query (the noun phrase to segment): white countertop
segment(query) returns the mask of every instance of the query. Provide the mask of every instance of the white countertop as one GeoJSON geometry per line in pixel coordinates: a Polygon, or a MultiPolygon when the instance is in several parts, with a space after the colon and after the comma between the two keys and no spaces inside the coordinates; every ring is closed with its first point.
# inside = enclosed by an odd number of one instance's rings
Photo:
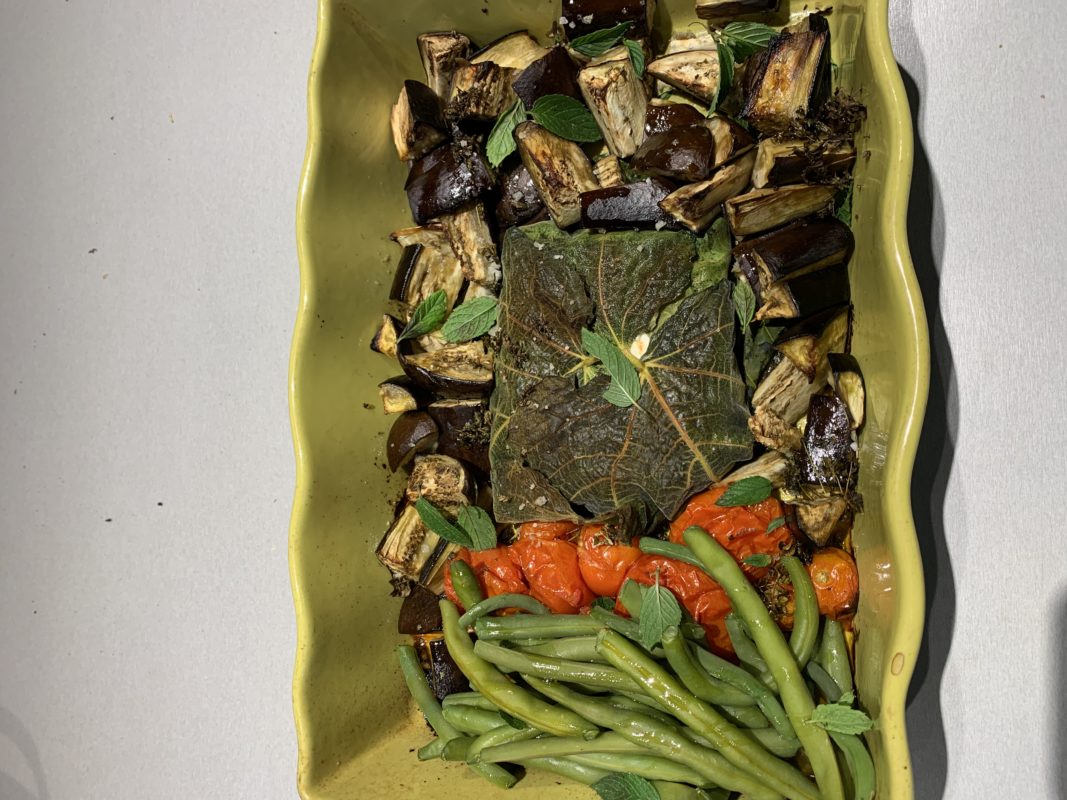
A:
{"type": "MultiPolygon", "coordinates": [[[[304,91],[315,25],[313,3],[0,0],[0,524],[0,799],[294,798],[295,748],[289,690],[295,637],[285,549],[294,472],[286,403],[287,358],[297,295],[294,207],[305,134],[304,91]]],[[[910,719],[918,798],[1067,798],[1067,562],[1061,499],[1067,478],[1064,367],[1067,229],[1064,78],[1056,1],[1038,0],[1022,11],[991,3],[982,17],[961,2],[896,0],[893,37],[916,104],[920,147],[913,198],[912,246],[926,297],[935,348],[933,391],[913,495],[933,593],[927,655],[917,675],[910,719]]]]}

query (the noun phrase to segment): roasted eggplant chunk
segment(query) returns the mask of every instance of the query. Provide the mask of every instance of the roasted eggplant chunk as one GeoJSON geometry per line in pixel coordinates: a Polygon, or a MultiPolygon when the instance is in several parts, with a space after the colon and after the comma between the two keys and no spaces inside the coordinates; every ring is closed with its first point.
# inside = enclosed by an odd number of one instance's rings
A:
{"type": "Polygon", "coordinates": [[[832,497],[828,499],[813,503],[802,503],[795,506],[795,514],[798,525],[801,529],[813,543],[821,547],[828,544],[839,524],[851,508],[847,499],[840,497],[832,497]]]}
{"type": "Polygon", "coordinates": [[[720,82],[720,74],[718,53],[716,49],[687,50],[660,57],[648,64],[646,68],[649,74],[665,83],[706,103],[712,103],[718,94],[720,82]]]}
{"type": "Polygon", "coordinates": [[[383,320],[371,343],[371,350],[390,357],[396,357],[397,349],[397,340],[400,328],[395,318],[389,315],[384,315],[383,320]]]}
{"type": "Polygon", "coordinates": [[[768,480],[777,488],[785,486],[791,478],[793,468],[792,459],[786,455],[775,450],[769,450],[754,460],[737,468],[721,480],[717,485],[727,485],[749,477],[762,477],[768,480]]]}
{"type": "Polygon", "coordinates": [[[697,0],[696,5],[697,16],[702,19],[717,19],[745,14],[778,10],[779,0],[697,0]]]}
{"type": "Polygon", "coordinates": [[[548,52],[525,30],[510,33],[497,39],[470,57],[470,63],[477,64],[488,62],[494,63],[501,67],[522,70],[544,56],[548,52]]]}
{"type": "Polygon", "coordinates": [[[647,36],[651,33],[656,0],[562,0],[562,14],[560,20],[560,28],[570,40],[591,32],[612,27],[624,22],[632,23],[628,33],[630,37],[635,38],[647,36]]]}
{"type": "Polygon", "coordinates": [[[626,181],[620,160],[616,156],[609,154],[597,160],[594,165],[594,173],[597,181],[602,188],[618,187],[624,185],[626,181]]]}
{"type": "Polygon", "coordinates": [[[384,414],[393,414],[417,410],[423,393],[405,374],[387,380],[379,384],[379,394],[384,414]]]}
{"type": "Polygon", "coordinates": [[[483,61],[477,64],[465,63],[458,65],[454,73],[446,114],[449,120],[458,121],[492,122],[514,101],[510,83],[516,70],[501,66],[491,61],[483,61]]]}
{"type": "Polygon", "coordinates": [[[725,205],[725,214],[732,233],[736,236],[747,236],[766,231],[830,208],[837,190],[833,185],[812,185],[800,184],[775,188],[756,189],[727,201],[725,205]]]}
{"type": "Polygon", "coordinates": [[[498,225],[501,230],[528,222],[545,209],[529,172],[524,165],[520,164],[504,176],[500,185],[500,199],[496,208],[496,217],[498,225]]]}
{"type": "Polygon", "coordinates": [[[845,404],[849,412],[852,428],[857,429],[862,426],[865,418],[865,385],[857,359],[850,354],[840,353],[832,353],[827,356],[830,369],[830,383],[837,395],[845,404]]]}
{"type": "Polygon", "coordinates": [[[582,94],[604,136],[605,143],[612,154],[622,158],[632,156],[644,138],[644,128],[642,122],[645,117],[648,98],[644,82],[637,76],[626,47],[618,46],[592,61],[578,73],[578,82],[582,94]]]}
{"type": "Polygon", "coordinates": [[[643,174],[663,177],[686,183],[692,183],[706,179],[714,166],[715,156],[715,143],[711,131],[702,125],[673,128],[648,137],[638,149],[630,163],[633,169],[643,174]]]}
{"type": "Polygon", "coordinates": [[[535,123],[527,121],[518,125],[513,133],[522,160],[551,216],[559,227],[564,228],[580,221],[580,193],[598,188],[590,161],[579,145],[556,136],[535,123]]]}
{"type": "Polygon", "coordinates": [[[835,306],[846,305],[852,300],[847,264],[839,264],[816,272],[808,272],[778,283],[764,290],[762,303],[756,313],[756,320],[777,319],[792,319],[809,316],[835,306]]]}
{"type": "Polygon", "coordinates": [[[456,67],[465,60],[469,52],[470,42],[468,37],[454,31],[421,34],[416,38],[427,80],[426,83],[442,101],[447,101],[450,95],[452,80],[456,67]]]}
{"type": "Polygon", "coordinates": [[[498,285],[500,278],[500,265],[498,260],[496,247],[489,229],[484,207],[480,202],[441,218],[453,251],[461,266],[464,276],[473,283],[493,289],[498,285]]]}
{"type": "Polygon", "coordinates": [[[408,79],[404,84],[397,102],[392,108],[390,118],[393,140],[399,158],[404,161],[422,157],[447,138],[447,128],[440,99],[427,85],[408,79]]]}
{"type": "Polygon", "coordinates": [[[746,79],[746,94],[741,116],[762,132],[769,133],[786,130],[799,118],[807,116],[821,105],[829,95],[830,81],[830,32],[821,16],[813,14],[808,17],[809,30],[795,32],[785,31],[771,41],[766,52],[751,66],[755,69],[746,79]]]}
{"type": "Polygon", "coordinates": [[[714,114],[703,122],[712,133],[715,143],[715,167],[723,164],[752,149],[755,145],[755,141],[750,133],[734,120],[722,114],[714,114]]]}
{"type": "Polygon", "coordinates": [[[476,494],[476,486],[468,471],[460,461],[447,455],[433,454],[417,456],[405,491],[407,500],[413,504],[421,497],[439,507],[461,505],[470,502],[476,494]]]}
{"type": "Polygon", "coordinates": [[[681,187],[659,203],[661,207],[673,217],[694,232],[702,232],[721,214],[723,202],[742,192],[748,186],[755,155],[750,152],[743,155],[735,161],[721,167],[706,181],[681,187]]]}
{"type": "Polygon", "coordinates": [[[447,145],[443,145],[413,163],[405,187],[414,219],[420,226],[437,217],[451,212],[489,192],[495,184],[491,172],[482,152],[483,148],[476,139],[461,137],[447,145]]]}
{"type": "Polygon", "coordinates": [[[409,340],[405,341],[398,346],[398,358],[405,373],[418,385],[429,391],[452,397],[466,397],[486,395],[491,391],[493,384],[492,355],[481,341],[447,345],[431,352],[415,352],[409,340]]]}
{"type": "MultiPolygon", "coordinates": [[[[394,584],[405,596],[410,594],[413,584],[419,583],[436,596],[444,591],[444,567],[449,557],[458,550],[458,546],[442,539],[424,525],[414,505],[409,503],[403,506],[376,549],[376,558],[390,570],[394,579],[394,584]]],[[[453,509],[442,509],[451,514],[453,509]]]]}
{"type": "Polygon", "coordinates": [[[685,103],[671,103],[653,99],[647,106],[645,118],[645,136],[649,137],[666,132],[674,128],[703,125],[706,121],[705,117],[694,107],[685,103]]]}
{"type": "Polygon", "coordinates": [[[753,173],[753,185],[757,188],[803,183],[835,183],[847,175],[855,164],[856,150],[852,143],[814,143],[797,140],[778,141],[774,139],[765,139],[759,143],[756,162],[753,173]]]}
{"type": "Polygon", "coordinates": [[[848,497],[852,492],[858,473],[857,455],[848,410],[844,403],[835,395],[818,394],[811,397],[801,451],[796,458],[796,484],[798,494],[813,499],[825,499],[831,497],[848,497]]]}
{"type": "Polygon", "coordinates": [[[437,452],[452,457],[470,465],[487,474],[490,468],[488,452],[490,425],[488,405],[484,400],[476,399],[437,400],[427,407],[427,411],[438,425],[439,433],[437,452]]]}
{"type": "Polygon", "coordinates": [[[577,82],[578,69],[565,47],[558,46],[551,49],[543,56],[531,63],[514,78],[512,85],[513,91],[524,104],[529,110],[538,98],[555,93],[581,100],[581,92],[577,82]]]}
{"type": "Polygon", "coordinates": [[[454,306],[461,292],[465,278],[462,267],[453,250],[444,226],[437,222],[430,225],[403,229],[394,232],[391,237],[404,247],[395,275],[389,299],[402,303],[408,312],[412,311],[424,300],[436,291],[441,290],[445,291],[448,309],[454,306]]]}
{"type": "Polygon", "coordinates": [[[402,634],[415,635],[440,632],[442,627],[442,620],[439,607],[439,597],[420,585],[415,585],[402,603],[398,620],[398,633],[402,634]]]}
{"type": "Polygon", "coordinates": [[[430,415],[421,411],[409,411],[397,418],[390,431],[387,442],[387,459],[390,470],[394,472],[412,462],[417,455],[431,452],[436,447],[438,436],[437,426],[430,415]]]}
{"type": "Polygon", "coordinates": [[[848,261],[854,248],[854,238],[848,226],[833,218],[795,222],[779,230],[746,240],[735,247],[733,253],[737,267],[749,282],[759,302],[766,302],[762,295],[772,284],[848,261]]]}
{"type": "Polygon", "coordinates": [[[823,311],[799,321],[783,330],[774,343],[774,348],[788,358],[808,377],[809,381],[813,381],[826,353],[820,352],[819,343],[827,327],[834,323],[842,312],[848,310],[838,306],[823,311]]]}
{"type": "Polygon", "coordinates": [[[661,229],[667,226],[674,227],[674,220],[658,205],[674,188],[662,179],[651,178],[644,181],[582,193],[581,198],[582,225],[587,228],[598,228],[607,230],[644,229],[661,229]]]}

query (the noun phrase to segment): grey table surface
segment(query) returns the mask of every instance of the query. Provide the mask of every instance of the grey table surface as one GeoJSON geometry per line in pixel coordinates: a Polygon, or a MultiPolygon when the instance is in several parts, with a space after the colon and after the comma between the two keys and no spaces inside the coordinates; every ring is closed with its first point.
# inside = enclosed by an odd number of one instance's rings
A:
{"type": "MultiPolygon", "coordinates": [[[[0,0],[0,674],[0,798],[294,798],[295,751],[289,687],[294,650],[294,619],[288,585],[286,540],[294,472],[286,405],[286,369],[297,291],[293,212],[305,137],[304,88],[314,33],[314,4],[111,0],[0,0]]],[[[913,103],[919,141],[910,229],[935,349],[930,410],[916,472],[914,499],[930,587],[929,627],[909,711],[918,798],[1067,798],[1067,565],[1061,497],[1065,480],[1064,254],[1067,248],[1064,77],[1056,0],[1035,0],[1023,11],[1006,4],[896,0],[891,29],[913,103]]]]}

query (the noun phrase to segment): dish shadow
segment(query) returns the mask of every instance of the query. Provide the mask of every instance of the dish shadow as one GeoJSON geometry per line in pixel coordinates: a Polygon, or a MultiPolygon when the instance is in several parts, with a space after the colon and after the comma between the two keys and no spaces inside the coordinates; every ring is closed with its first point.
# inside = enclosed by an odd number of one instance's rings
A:
{"type": "Polygon", "coordinates": [[[30,788],[24,785],[12,775],[0,770],[0,798],[7,800],[49,800],[50,796],[47,786],[43,766],[37,746],[30,732],[18,717],[6,708],[0,707],[0,738],[9,740],[22,757],[34,780],[34,787],[30,788]]]}
{"type": "Polygon", "coordinates": [[[1052,778],[1055,788],[1056,796],[1061,800],[1067,800],[1067,592],[1060,597],[1057,612],[1058,633],[1056,637],[1058,686],[1053,687],[1058,696],[1057,719],[1057,733],[1054,757],[1057,765],[1055,774],[1052,778]]]}
{"type": "Polygon", "coordinates": [[[940,697],[940,690],[953,636],[956,607],[956,591],[945,531],[944,514],[945,494],[954,459],[959,409],[952,349],[941,317],[940,270],[944,249],[945,220],[939,190],[924,147],[920,124],[921,101],[918,85],[926,83],[925,68],[920,56],[911,75],[901,67],[915,132],[914,163],[907,227],[910,247],[928,321],[931,347],[931,368],[928,404],[913,474],[911,498],[923,565],[926,596],[926,625],[908,698],[907,715],[916,799],[935,800],[944,796],[947,779],[948,753],[940,697]]]}

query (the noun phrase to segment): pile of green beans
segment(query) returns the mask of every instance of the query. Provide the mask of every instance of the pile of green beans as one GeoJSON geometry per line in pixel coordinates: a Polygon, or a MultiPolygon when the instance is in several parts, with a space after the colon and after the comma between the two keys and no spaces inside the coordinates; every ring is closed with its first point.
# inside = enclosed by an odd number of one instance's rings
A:
{"type": "Polygon", "coordinates": [[[641,550],[697,564],[724,588],[733,608],[726,624],[740,664],[720,658],[695,638],[690,622],[666,630],[655,648],[643,645],[638,622],[596,607],[587,615],[553,615],[538,601],[517,594],[484,599],[476,579],[459,567],[452,572],[453,585],[468,611],[462,615],[448,599],[440,602],[445,645],[473,689],[436,701],[411,647],[398,647],[402,672],[418,706],[438,736],[418,750],[418,758],[460,761],[498,787],[510,787],[517,779],[511,766],[541,770],[590,786],[611,773],[627,773],[649,780],[662,800],[726,800],[739,794],[748,800],[871,800],[875,788],[873,763],[862,737],[824,731],[808,721],[819,697],[832,704],[854,689],[844,632],[838,622],[820,617],[817,598],[803,563],[789,555],[780,559],[794,590],[794,620],[791,634],[784,635],[732,556],[701,529],[691,528],[684,533],[686,546],[650,539],[641,540],[641,550]],[[528,612],[501,617],[490,614],[507,607],[528,612]],[[848,790],[840,772],[838,754],[849,773],[848,790]]]}

